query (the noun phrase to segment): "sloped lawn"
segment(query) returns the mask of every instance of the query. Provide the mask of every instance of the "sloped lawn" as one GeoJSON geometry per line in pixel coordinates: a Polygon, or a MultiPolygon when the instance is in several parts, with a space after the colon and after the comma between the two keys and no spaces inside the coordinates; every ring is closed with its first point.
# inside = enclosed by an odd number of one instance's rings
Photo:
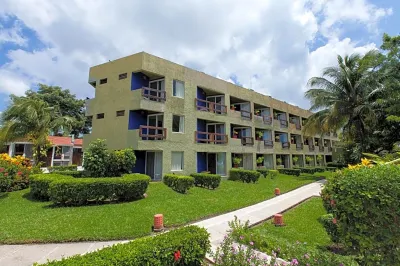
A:
{"type": "Polygon", "coordinates": [[[314,176],[310,175],[302,175],[298,177],[279,175],[276,179],[261,178],[257,184],[248,184],[230,181],[222,181],[220,187],[215,190],[210,190],[196,187],[191,189],[188,194],[184,195],[177,193],[162,183],[151,183],[147,191],[148,197],[134,202],[77,207],[52,207],[51,202],[44,202],[34,201],[29,198],[29,189],[0,195],[0,243],[64,242],[69,241],[130,239],[150,234],[154,214],[160,213],[164,214],[164,222],[167,227],[180,225],[254,204],[273,197],[275,187],[279,187],[283,193],[317,180],[316,176],[328,175],[331,173],[319,173],[314,176]]]}

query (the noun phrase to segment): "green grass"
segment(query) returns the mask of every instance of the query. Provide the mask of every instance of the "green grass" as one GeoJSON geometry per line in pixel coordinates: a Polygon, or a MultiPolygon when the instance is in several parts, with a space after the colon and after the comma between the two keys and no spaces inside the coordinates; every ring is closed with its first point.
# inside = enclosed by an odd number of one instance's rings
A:
{"type": "Polygon", "coordinates": [[[322,199],[314,197],[308,200],[283,214],[284,222],[287,225],[282,227],[277,227],[272,224],[272,221],[268,221],[250,230],[254,234],[277,238],[283,238],[293,243],[299,242],[303,243],[305,242],[310,246],[316,247],[329,245],[331,241],[323,226],[319,223],[318,218],[327,213],[322,204],[322,199]]]}
{"type": "Polygon", "coordinates": [[[151,183],[147,191],[148,197],[134,202],[80,207],[52,207],[51,202],[42,202],[29,200],[29,189],[0,195],[0,243],[64,242],[69,241],[128,239],[150,234],[154,214],[160,213],[164,214],[164,222],[167,227],[175,226],[223,213],[254,204],[273,197],[275,187],[279,187],[283,193],[317,180],[315,176],[329,175],[330,173],[319,173],[314,176],[304,175],[297,177],[281,175],[272,180],[268,178],[261,178],[257,184],[248,184],[230,181],[222,181],[220,187],[215,190],[210,190],[202,188],[192,188],[187,195],[179,194],[161,183],[151,183]]]}

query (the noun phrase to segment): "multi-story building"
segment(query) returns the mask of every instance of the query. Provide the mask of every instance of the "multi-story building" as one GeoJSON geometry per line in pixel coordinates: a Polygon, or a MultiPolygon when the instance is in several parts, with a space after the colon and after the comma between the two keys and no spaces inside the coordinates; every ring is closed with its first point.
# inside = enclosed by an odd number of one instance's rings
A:
{"type": "Polygon", "coordinates": [[[173,172],[185,174],[205,171],[225,175],[234,165],[233,158],[241,158],[234,162],[245,169],[255,169],[260,165],[268,168],[302,166],[306,164],[315,165],[320,158],[324,163],[332,160],[332,145],[337,139],[336,133],[322,136],[303,136],[301,127],[311,112],[273,98],[146,53],[142,52],[130,56],[92,67],[89,74],[89,82],[95,89],[95,97],[87,101],[86,115],[92,117],[92,133],[84,136],[84,149],[92,141],[98,138],[105,139],[110,149],[122,149],[130,147],[135,150],[137,159],[134,171],[150,175],[155,180],[161,179],[163,174],[173,172]]]}

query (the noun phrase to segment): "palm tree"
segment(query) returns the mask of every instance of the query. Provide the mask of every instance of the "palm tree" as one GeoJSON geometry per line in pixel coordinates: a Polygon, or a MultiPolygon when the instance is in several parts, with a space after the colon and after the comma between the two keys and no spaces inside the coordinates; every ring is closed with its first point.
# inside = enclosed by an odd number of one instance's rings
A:
{"type": "Polygon", "coordinates": [[[22,139],[28,139],[34,143],[34,160],[37,164],[40,161],[42,148],[46,147],[48,143],[48,136],[50,132],[59,132],[60,129],[69,129],[74,119],[67,117],[61,117],[58,111],[54,107],[50,107],[46,102],[36,99],[31,99],[24,97],[18,97],[13,99],[13,103],[1,116],[1,124],[3,125],[0,129],[0,142],[10,142],[22,139]]]}
{"type": "Polygon", "coordinates": [[[329,67],[323,70],[322,77],[312,77],[308,82],[309,90],[305,92],[305,97],[311,101],[311,106],[310,111],[317,111],[308,118],[304,128],[304,134],[318,134],[338,131],[343,129],[343,135],[347,140],[351,140],[360,145],[362,150],[365,149],[363,141],[367,134],[367,131],[373,126],[375,117],[374,104],[375,95],[383,89],[381,78],[378,77],[374,68],[376,64],[376,59],[379,55],[377,51],[373,50],[362,57],[358,54],[342,57],[338,55],[338,65],[334,67],[329,67]]]}

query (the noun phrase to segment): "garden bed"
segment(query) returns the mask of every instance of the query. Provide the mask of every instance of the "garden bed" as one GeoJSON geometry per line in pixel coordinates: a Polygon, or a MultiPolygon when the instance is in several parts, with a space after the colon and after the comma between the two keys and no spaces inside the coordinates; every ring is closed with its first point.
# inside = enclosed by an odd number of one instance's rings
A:
{"type": "Polygon", "coordinates": [[[292,190],[315,181],[322,175],[330,175],[330,173],[322,173],[317,175],[302,175],[298,177],[283,175],[279,174],[275,179],[260,178],[256,184],[230,181],[222,181],[219,187],[214,190],[210,190],[198,187],[191,188],[186,195],[177,193],[162,183],[150,183],[147,192],[148,197],[138,201],[123,203],[94,206],[72,207],[65,208],[53,207],[51,202],[45,202],[35,201],[29,198],[29,189],[8,193],[0,198],[0,212],[5,219],[0,219],[0,243],[34,243],[80,241],[126,239],[130,239],[150,234],[154,215],[158,213],[164,214],[164,222],[167,227],[173,227],[242,208],[274,197],[274,188],[279,187],[282,193],[292,190]]]}

